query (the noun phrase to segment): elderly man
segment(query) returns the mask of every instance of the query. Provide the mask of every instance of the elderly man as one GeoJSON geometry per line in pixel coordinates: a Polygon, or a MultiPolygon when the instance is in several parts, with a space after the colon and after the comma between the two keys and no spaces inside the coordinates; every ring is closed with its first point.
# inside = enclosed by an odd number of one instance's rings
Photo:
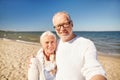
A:
{"type": "Polygon", "coordinates": [[[57,72],[56,76],[56,80],[106,80],[105,76],[105,72],[102,67],[100,63],[98,62],[97,58],[96,49],[94,43],[90,40],[83,37],[80,37],[73,33],[73,22],[70,17],[68,13],[64,12],[57,12],[53,17],[53,23],[55,30],[57,34],[60,38],[59,42],[58,40],[58,45],[56,53],[56,62],[58,71],[57,72]]]}

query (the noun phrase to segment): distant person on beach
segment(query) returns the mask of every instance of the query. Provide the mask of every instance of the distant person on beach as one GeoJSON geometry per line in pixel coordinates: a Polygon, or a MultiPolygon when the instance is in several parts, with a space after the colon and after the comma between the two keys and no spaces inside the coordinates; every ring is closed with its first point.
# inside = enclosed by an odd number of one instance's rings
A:
{"type": "Polygon", "coordinates": [[[73,22],[69,14],[65,12],[57,12],[53,17],[53,23],[55,30],[57,34],[60,38],[57,45],[58,45],[56,51],[56,61],[57,67],[56,80],[107,80],[105,76],[105,72],[103,68],[100,63],[99,63],[97,59],[96,48],[93,42],[90,40],[83,37],[80,37],[75,34],[74,35],[73,28],[73,22]]]}
{"type": "Polygon", "coordinates": [[[28,70],[28,80],[55,80],[56,71],[57,69],[55,59],[55,57],[56,43],[57,45],[56,41],[56,37],[52,32],[48,31],[47,31],[43,33],[40,38],[40,42],[42,47],[38,52],[36,57],[31,58],[31,64],[28,66],[30,66],[28,70]]]}

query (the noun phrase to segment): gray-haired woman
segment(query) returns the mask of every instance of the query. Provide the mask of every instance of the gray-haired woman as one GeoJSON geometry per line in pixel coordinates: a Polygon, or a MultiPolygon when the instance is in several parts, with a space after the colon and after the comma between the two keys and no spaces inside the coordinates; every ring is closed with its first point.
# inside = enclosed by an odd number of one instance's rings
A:
{"type": "Polygon", "coordinates": [[[40,42],[42,46],[42,47],[38,52],[36,57],[31,58],[31,62],[30,67],[28,70],[28,80],[55,80],[55,76],[57,68],[55,61],[55,52],[57,44],[56,36],[51,32],[49,31],[47,31],[43,33],[40,38],[40,42]]]}

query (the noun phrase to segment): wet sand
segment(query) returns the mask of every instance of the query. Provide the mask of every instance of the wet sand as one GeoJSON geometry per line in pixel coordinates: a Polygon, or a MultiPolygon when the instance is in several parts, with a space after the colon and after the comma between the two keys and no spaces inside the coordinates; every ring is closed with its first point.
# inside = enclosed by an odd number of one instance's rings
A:
{"type": "MultiPolygon", "coordinates": [[[[40,44],[24,43],[26,42],[16,41],[4,39],[5,40],[1,39],[0,40],[0,80],[27,80],[27,73],[28,67],[29,57],[32,55],[36,55],[37,52],[40,48],[40,44]]],[[[100,62],[103,66],[107,74],[107,76],[108,80],[120,80],[120,57],[109,56],[105,55],[99,55],[98,58],[100,62]]]]}

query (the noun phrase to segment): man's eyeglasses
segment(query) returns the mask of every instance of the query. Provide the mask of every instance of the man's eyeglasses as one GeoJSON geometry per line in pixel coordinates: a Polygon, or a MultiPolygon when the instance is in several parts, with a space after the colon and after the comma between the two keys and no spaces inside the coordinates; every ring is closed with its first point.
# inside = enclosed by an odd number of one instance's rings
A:
{"type": "Polygon", "coordinates": [[[66,28],[68,28],[71,22],[71,21],[64,23],[53,27],[56,29],[60,29],[61,27],[66,28]]]}

